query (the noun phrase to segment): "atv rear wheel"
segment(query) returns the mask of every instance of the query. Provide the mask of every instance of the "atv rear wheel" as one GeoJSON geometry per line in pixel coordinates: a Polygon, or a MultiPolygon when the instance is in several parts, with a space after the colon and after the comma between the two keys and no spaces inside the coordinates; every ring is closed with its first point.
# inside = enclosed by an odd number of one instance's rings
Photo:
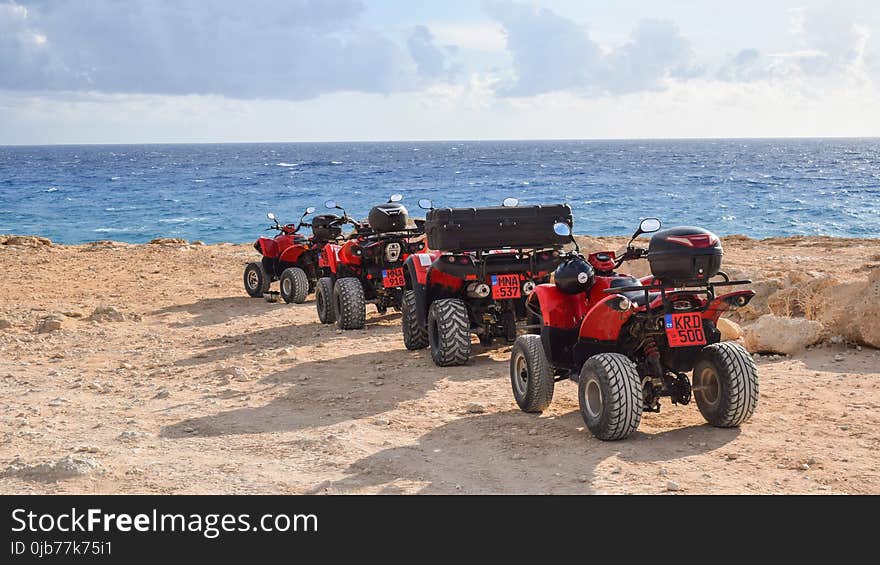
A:
{"type": "Polygon", "coordinates": [[[520,409],[526,412],[543,412],[551,403],[555,386],[554,376],[544,350],[540,335],[528,334],[518,337],[512,348],[510,362],[510,375],[512,388],[515,399],[520,409]]]}
{"type": "Polygon", "coordinates": [[[704,347],[695,364],[693,375],[693,392],[699,410],[708,423],[717,427],[736,427],[749,419],[756,409],[758,398],[758,380],[756,366],[750,354],[739,344],[731,342],[723,342],[704,347]]]}
{"type": "Polygon", "coordinates": [[[300,304],[305,302],[309,288],[309,282],[305,271],[298,267],[289,267],[282,272],[280,279],[280,294],[283,300],[287,303],[292,303],[300,304]]]}
{"type": "Polygon", "coordinates": [[[261,298],[265,292],[269,290],[271,279],[269,275],[265,270],[262,263],[252,262],[246,266],[243,277],[245,289],[248,295],[254,298],[261,298]]]}
{"type": "Polygon", "coordinates": [[[406,348],[410,350],[417,350],[422,349],[428,346],[428,340],[427,329],[418,322],[416,294],[413,290],[405,290],[403,295],[402,314],[402,329],[404,341],[406,348]]]}
{"type": "Polygon", "coordinates": [[[316,306],[319,319],[322,324],[330,324],[336,322],[336,316],[334,307],[333,292],[333,280],[329,277],[323,277],[318,280],[316,291],[316,306]]]}
{"type": "Polygon", "coordinates": [[[624,439],[636,431],[639,425],[643,410],[643,399],[641,381],[635,364],[625,356],[617,353],[602,353],[590,357],[582,367],[578,383],[578,396],[581,415],[590,432],[599,439],[608,441],[624,439]]]}
{"type": "Polygon", "coordinates": [[[359,279],[352,277],[345,277],[336,281],[333,291],[334,304],[337,327],[343,330],[362,329],[365,325],[366,310],[365,305],[365,297],[363,287],[359,279]]]}
{"type": "Polygon", "coordinates": [[[443,299],[432,302],[428,314],[428,339],[431,349],[431,356],[437,366],[456,366],[463,365],[469,360],[471,349],[469,316],[464,302],[459,299],[443,299]]]}

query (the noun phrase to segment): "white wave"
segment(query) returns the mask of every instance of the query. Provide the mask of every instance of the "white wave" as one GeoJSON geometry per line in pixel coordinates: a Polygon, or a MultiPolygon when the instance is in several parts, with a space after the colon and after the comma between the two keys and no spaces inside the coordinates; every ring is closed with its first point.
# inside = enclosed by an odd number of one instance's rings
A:
{"type": "Polygon", "coordinates": [[[330,164],[335,165],[340,165],[344,163],[340,161],[338,161],[332,160],[331,159],[330,164]]]}
{"type": "Polygon", "coordinates": [[[112,181],[116,181],[121,179],[121,177],[119,176],[114,176],[109,179],[112,181]]]}
{"type": "Polygon", "coordinates": [[[294,163],[278,162],[280,163],[276,163],[276,166],[288,168],[296,167],[299,166],[299,163],[294,163]]]}
{"type": "Polygon", "coordinates": [[[49,193],[58,191],[58,188],[56,187],[50,187],[44,192],[48,192],[49,193]]]}
{"type": "Polygon", "coordinates": [[[105,233],[122,233],[132,231],[128,228],[95,228],[92,232],[105,233]]]}
{"type": "Polygon", "coordinates": [[[193,182],[198,183],[204,183],[207,181],[204,179],[193,179],[192,183],[193,182]]]}
{"type": "Polygon", "coordinates": [[[178,224],[182,223],[193,222],[204,221],[208,219],[207,217],[177,217],[173,218],[161,219],[157,221],[160,223],[165,223],[178,224]]]}

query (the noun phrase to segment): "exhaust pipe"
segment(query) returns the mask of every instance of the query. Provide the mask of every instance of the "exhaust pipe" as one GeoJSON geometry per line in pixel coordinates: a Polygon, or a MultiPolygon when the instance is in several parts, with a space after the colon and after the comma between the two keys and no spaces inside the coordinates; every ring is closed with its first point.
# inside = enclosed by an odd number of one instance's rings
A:
{"type": "Polygon", "coordinates": [[[491,292],[491,289],[488,284],[472,282],[467,286],[466,290],[466,294],[471,298],[484,298],[488,297],[491,292]]]}

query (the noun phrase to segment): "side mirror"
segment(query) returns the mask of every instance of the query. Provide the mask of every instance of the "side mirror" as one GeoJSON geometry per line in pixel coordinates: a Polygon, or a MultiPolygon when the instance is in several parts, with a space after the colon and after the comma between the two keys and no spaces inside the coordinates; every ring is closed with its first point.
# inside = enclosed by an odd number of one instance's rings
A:
{"type": "Polygon", "coordinates": [[[571,227],[567,223],[561,222],[556,222],[553,226],[553,230],[556,235],[564,237],[572,235],[571,227]]]}
{"type": "Polygon", "coordinates": [[[396,194],[391,195],[389,199],[389,202],[399,202],[403,200],[403,195],[401,194],[396,193],[396,194]]]}
{"type": "Polygon", "coordinates": [[[642,220],[639,227],[639,231],[642,233],[650,233],[658,231],[661,227],[661,223],[659,219],[655,218],[647,218],[642,220]]]}
{"type": "Polygon", "coordinates": [[[326,208],[333,209],[337,208],[338,206],[335,200],[326,200],[324,204],[326,208]]]}
{"type": "Polygon", "coordinates": [[[502,206],[505,207],[517,207],[520,201],[516,198],[510,197],[509,198],[505,198],[502,202],[502,206]]]}
{"type": "Polygon", "coordinates": [[[314,207],[307,207],[305,211],[306,215],[314,213],[316,210],[316,208],[314,207]]]}
{"type": "Polygon", "coordinates": [[[268,214],[267,212],[267,218],[272,221],[277,221],[276,217],[273,212],[269,212],[268,214]]]}
{"type": "Polygon", "coordinates": [[[426,210],[430,210],[434,209],[432,201],[430,199],[424,198],[425,199],[420,199],[418,202],[419,207],[426,210]]]}

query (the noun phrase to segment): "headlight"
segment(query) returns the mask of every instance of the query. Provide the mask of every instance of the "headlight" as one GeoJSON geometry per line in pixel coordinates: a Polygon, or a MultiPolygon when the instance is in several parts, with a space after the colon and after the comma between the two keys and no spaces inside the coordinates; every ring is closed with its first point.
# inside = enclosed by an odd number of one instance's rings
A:
{"type": "Polygon", "coordinates": [[[398,261],[401,255],[402,251],[402,247],[400,243],[396,242],[390,242],[385,247],[385,257],[388,262],[394,262],[398,261]]]}
{"type": "Polygon", "coordinates": [[[631,300],[624,296],[620,296],[618,300],[611,302],[611,305],[616,309],[622,312],[626,312],[631,308],[632,304],[631,300]]]}

